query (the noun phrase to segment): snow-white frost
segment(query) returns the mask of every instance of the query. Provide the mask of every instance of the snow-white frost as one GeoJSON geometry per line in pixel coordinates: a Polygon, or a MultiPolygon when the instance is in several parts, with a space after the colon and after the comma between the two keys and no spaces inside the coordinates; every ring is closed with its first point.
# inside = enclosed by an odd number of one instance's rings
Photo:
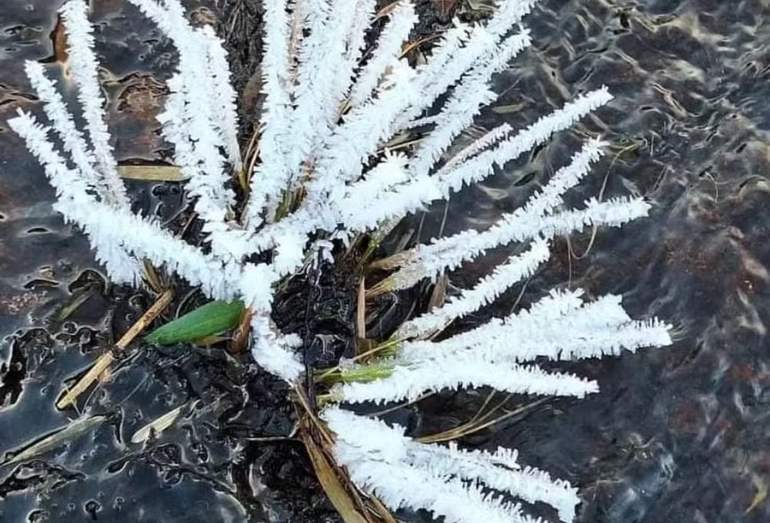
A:
{"type": "MultiPolygon", "coordinates": [[[[238,119],[225,50],[211,27],[196,28],[188,21],[179,0],[129,0],[156,24],[178,50],[178,67],[168,81],[169,94],[160,120],[163,137],[174,146],[174,161],[182,172],[197,215],[203,222],[205,248],[190,245],[148,218],[133,214],[113,153],[86,0],[69,0],[61,10],[67,35],[69,63],[85,125],[80,129],[42,64],[30,62],[25,68],[51,127],[24,111],[8,123],[42,164],[57,195],[56,210],[86,233],[98,258],[115,281],[138,284],[144,259],[185,279],[213,299],[240,299],[251,309],[252,353],[260,367],[290,382],[300,381],[305,369],[296,352],[302,341],[296,334],[281,332],[270,317],[275,289],[283,279],[321,261],[333,262],[333,247],[362,233],[389,230],[403,217],[485,178],[613,99],[604,86],[581,95],[521,130],[503,123],[452,156],[448,154],[481,109],[496,99],[489,80],[530,44],[531,34],[519,25],[538,0],[501,0],[487,24],[455,23],[443,34],[424,63],[412,65],[402,54],[417,19],[413,4],[404,0],[390,10],[371,52],[364,52],[377,1],[371,0],[263,0],[265,25],[262,70],[265,99],[260,122],[259,158],[254,166],[244,166],[238,144],[238,119]],[[250,181],[247,202],[236,202],[233,186],[237,173],[250,181]],[[420,139],[405,148],[403,133],[421,131],[420,139]]],[[[591,358],[671,343],[668,326],[655,319],[632,321],[615,295],[586,301],[580,291],[553,292],[530,307],[435,342],[433,337],[454,321],[479,310],[534,273],[549,257],[548,239],[600,225],[616,227],[647,214],[651,206],[640,198],[589,199],[581,208],[567,208],[562,196],[586,176],[607,145],[593,138],[525,204],[484,231],[470,230],[415,246],[382,265],[397,270],[382,283],[390,290],[403,289],[453,270],[494,248],[509,247],[515,254],[470,288],[456,293],[444,305],[406,321],[390,341],[396,351],[377,363],[382,379],[345,380],[331,394],[343,402],[416,400],[427,392],[486,386],[509,392],[582,397],[598,390],[597,383],[577,376],[544,371],[533,361],[591,358]]],[[[551,505],[562,522],[572,521],[578,501],[576,489],[542,471],[517,465],[515,450],[485,452],[422,444],[406,436],[404,429],[330,406],[321,415],[337,435],[336,456],[358,486],[376,494],[391,508],[425,509],[448,522],[535,522],[514,499],[551,505]]],[[[352,363],[341,366],[341,376],[365,376],[367,367],[352,363]]]]}
{"type": "Polygon", "coordinates": [[[521,468],[517,461],[517,452],[501,448],[494,452],[461,450],[455,445],[443,446],[422,444],[405,435],[405,429],[399,425],[389,426],[381,421],[360,416],[332,406],[324,411],[323,418],[338,436],[334,451],[336,460],[347,468],[353,480],[378,495],[385,503],[394,508],[424,509],[448,522],[459,523],[467,522],[536,523],[542,520],[525,515],[519,504],[503,501],[501,496],[481,489],[488,489],[512,495],[531,503],[544,502],[554,507],[563,522],[572,522],[578,502],[577,491],[568,482],[553,479],[545,472],[531,467],[521,468]]]}

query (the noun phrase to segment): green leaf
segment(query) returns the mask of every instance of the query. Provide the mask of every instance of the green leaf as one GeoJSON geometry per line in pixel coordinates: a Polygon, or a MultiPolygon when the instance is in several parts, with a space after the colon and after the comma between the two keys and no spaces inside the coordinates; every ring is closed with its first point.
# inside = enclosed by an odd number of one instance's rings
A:
{"type": "Polygon", "coordinates": [[[149,334],[145,338],[148,343],[160,345],[168,345],[176,343],[191,342],[209,336],[221,333],[237,326],[244,310],[244,304],[239,301],[232,302],[214,301],[202,306],[195,310],[160,327],[149,334]]]}

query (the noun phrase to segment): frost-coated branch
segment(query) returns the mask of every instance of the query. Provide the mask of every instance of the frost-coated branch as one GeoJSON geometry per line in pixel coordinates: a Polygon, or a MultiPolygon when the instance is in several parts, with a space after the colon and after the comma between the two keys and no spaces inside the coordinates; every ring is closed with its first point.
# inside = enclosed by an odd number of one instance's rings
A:
{"type": "Polygon", "coordinates": [[[491,76],[505,68],[510,60],[530,45],[531,41],[528,30],[513,36],[502,43],[500,50],[493,54],[491,58],[472,68],[463,78],[454,90],[451,97],[444,105],[441,112],[434,121],[435,129],[421,144],[413,162],[412,171],[418,174],[426,174],[459,134],[473,123],[474,118],[482,107],[490,105],[497,98],[497,94],[488,87],[491,76]]]}
{"type": "Polygon", "coordinates": [[[455,355],[470,352],[480,359],[499,362],[520,362],[531,361],[544,356],[552,360],[572,360],[620,354],[621,349],[632,351],[645,346],[657,347],[671,344],[670,327],[656,320],[632,321],[622,307],[620,297],[612,295],[604,296],[593,302],[585,303],[579,299],[580,292],[555,292],[533,305],[530,310],[522,310],[502,320],[494,319],[483,325],[439,342],[414,341],[403,344],[399,357],[406,362],[432,361],[438,358],[451,358],[455,355]]]}
{"type": "MultiPolygon", "coordinates": [[[[330,122],[330,130],[333,129],[340,115],[340,111],[344,102],[350,98],[350,90],[354,80],[354,72],[359,66],[366,44],[366,32],[374,17],[377,0],[356,0],[352,19],[339,29],[340,33],[346,33],[343,38],[344,48],[342,52],[343,60],[341,66],[337,71],[337,79],[335,95],[333,99],[337,102],[327,104],[328,108],[326,112],[330,122]]],[[[350,0],[333,0],[332,9],[350,11],[350,0]]]]}
{"type": "MultiPolygon", "coordinates": [[[[334,391],[336,397],[349,402],[371,401],[376,403],[416,399],[426,392],[485,386],[512,393],[559,395],[582,397],[598,390],[596,384],[570,375],[549,374],[536,367],[524,367],[519,363],[543,357],[553,360],[579,359],[619,354],[621,349],[632,351],[645,346],[664,346],[670,344],[669,326],[656,320],[632,321],[623,309],[618,296],[606,296],[588,304],[581,301],[579,292],[554,292],[531,307],[502,320],[494,319],[481,326],[439,342],[417,341],[403,343],[394,359],[376,364],[380,371],[390,370],[388,377],[367,381],[353,381],[346,376],[365,375],[366,366],[349,366],[342,369],[343,384],[334,391]]],[[[422,324],[411,322],[406,336],[424,324],[436,325],[427,321],[422,324]]],[[[424,317],[432,320],[440,315],[440,310],[424,317]]],[[[475,288],[471,293],[480,295],[475,288]]]]}
{"type": "Polygon", "coordinates": [[[294,351],[303,341],[295,334],[283,335],[272,323],[267,314],[259,313],[253,316],[251,322],[252,331],[251,336],[252,340],[251,351],[254,360],[266,371],[278,376],[291,383],[299,379],[304,371],[304,367],[294,351]]]}
{"type": "Polygon", "coordinates": [[[412,3],[402,2],[390,14],[390,19],[383,30],[376,48],[367,62],[352,88],[349,100],[352,105],[361,105],[370,98],[373,92],[388,68],[399,60],[402,48],[410,32],[418,20],[412,3]]]}
{"type": "Polygon", "coordinates": [[[455,442],[450,442],[447,447],[439,445],[424,445],[414,441],[407,441],[409,461],[418,466],[427,466],[439,470],[449,470],[466,480],[480,482],[495,490],[510,492],[530,503],[543,502],[553,506],[557,511],[561,520],[566,523],[572,523],[575,515],[575,508],[579,502],[576,489],[566,481],[551,478],[547,472],[528,466],[522,469],[518,463],[518,451],[500,448],[494,453],[476,450],[460,450],[455,442]]]}
{"type": "Polygon", "coordinates": [[[232,226],[226,222],[228,213],[234,202],[234,194],[226,185],[229,177],[225,170],[225,159],[220,152],[220,147],[227,148],[226,137],[219,131],[224,121],[237,121],[235,114],[224,116],[215,114],[225,109],[216,106],[224,104],[230,111],[235,111],[235,105],[224,101],[231,96],[227,93],[217,93],[217,82],[229,76],[229,70],[218,70],[216,76],[211,76],[212,68],[227,66],[220,60],[209,60],[211,45],[205,31],[195,31],[186,20],[183,9],[178,0],[165,0],[162,5],[153,0],[129,0],[147,16],[173,41],[179,52],[180,64],[176,81],[169,85],[175,97],[170,113],[168,108],[160,121],[172,121],[176,132],[165,134],[170,138],[179,140],[175,144],[175,162],[189,177],[186,189],[195,198],[195,209],[204,221],[204,232],[209,233],[212,241],[220,244],[216,254],[237,262],[240,253],[227,252],[226,247],[231,244],[226,237],[232,226]],[[219,102],[212,105],[212,100],[219,102]]]}
{"type": "Polygon", "coordinates": [[[110,193],[104,179],[95,169],[96,160],[82,133],[76,126],[60,93],[56,90],[56,86],[46,75],[43,65],[35,61],[26,61],[25,66],[26,73],[41,102],[43,102],[46,115],[62,141],[65,151],[70,154],[77,171],[73,172],[73,176],[81,176],[84,182],[104,201],[110,201],[110,193]]]}
{"type": "MultiPolygon", "coordinates": [[[[603,142],[591,139],[572,159],[570,163],[556,173],[542,191],[532,196],[524,206],[511,213],[502,216],[499,222],[486,231],[480,232],[470,229],[452,236],[436,240],[431,244],[419,246],[412,250],[399,254],[403,267],[391,277],[390,289],[401,289],[410,287],[422,279],[428,277],[434,278],[446,270],[451,270],[495,247],[537,238],[549,239],[557,235],[579,232],[587,226],[598,225],[618,226],[628,221],[646,215],[650,206],[641,199],[616,199],[601,203],[593,199],[588,201],[584,209],[553,213],[554,209],[563,202],[562,197],[567,190],[577,184],[587,173],[591,165],[601,157],[603,142]]],[[[373,213],[367,213],[367,219],[372,221],[373,213]]],[[[407,197],[403,192],[395,191],[401,197],[407,197]]],[[[432,178],[426,178],[423,183],[431,183],[432,178]]]]}
{"type": "MultiPolygon", "coordinates": [[[[456,24],[446,32],[432,51],[430,61],[416,68],[416,89],[425,89],[436,82],[447,66],[451,64],[470,37],[470,27],[464,24],[456,24]]],[[[402,130],[408,128],[435,99],[422,99],[398,119],[397,129],[402,130]]]]}
{"type": "Polygon", "coordinates": [[[454,166],[476,155],[485,149],[497,143],[511,133],[513,129],[509,124],[504,123],[487,132],[482,136],[467,146],[450,159],[445,166],[448,168],[454,166]]]}
{"type": "Polygon", "coordinates": [[[542,216],[553,213],[554,209],[563,203],[563,195],[570,189],[575,186],[588,174],[593,163],[597,162],[604,154],[603,150],[608,144],[597,139],[591,139],[579,151],[573,155],[570,164],[558,170],[541,192],[534,195],[524,206],[522,213],[534,216],[542,216]]]}
{"type": "Polygon", "coordinates": [[[308,45],[306,61],[302,61],[301,54],[298,78],[294,93],[295,109],[292,113],[292,145],[288,159],[291,176],[298,177],[303,166],[313,161],[333,129],[342,100],[352,80],[352,65],[346,58],[346,43],[355,24],[356,7],[351,8],[349,0],[332,0],[331,8],[323,26],[316,31],[312,31],[307,38],[308,45]]]}
{"type": "Polygon", "coordinates": [[[393,188],[409,179],[408,166],[408,158],[402,154],[387,154],[384,160],[368,172],[363,179],[349,186],[341,186],[335,189],[331,196],[331,200],[335,202],[335,207],[339,215],[339,220],[354,227],[364,209],[369,209],[377,205],[385,195],[391,193],[393,188]]]}
{"type": "Polygon", "coordinates": [[[521,22],[524,17],[531,12],[540,0],[499,0],[497,3],[497,9],[487,25],[485,29],[498,40],[504,36],[515,25],[521,22]]]}
{"type": "Polygon", "coordinates": [[[290,174],[288,163],[288,143],[287,136],[291,120],[289,39],[290,35],[289,21],[286,10],[286,0],[263,0],[265,33],[263,39],[262,75],[264,84],[265,101],[262,110],[260,152],[262,163],[251,173],[250,194],[244,213],[244,219],[250,231],[254,231],[262,222],[261,214],[267,204],[272,209],[276,208],[289,184],[290,174]]]}
{"type": "MultiPolygon", "coordinates": [[[[384,196],[378,207],[365,215],[350,229],[357,231],[366,231],[375,228],[379,223],[398,218],[421,209],[436,200],[447,198],[451,192],[459,191],[463,186],[477,183],[492,174],[496,165],[501,167],[536,145],[544,142],[556,132],[567,128],[576,121],[612,99],[605,87],[581,97],[547,116],[543,117],[534,124],[494,147],[460,163],[449,163],[432,176],[417,172],[411,181],[400,186],[390,194],[384,196]]],[[[398,288],[405,288],[425,277],[424,273],[418,277],[400,282],[398,288]]]]}
{"type": "Polygon", "coordinates": [[[65,31],[67,36],[67,51],[73,78],[78,88],[78,99],[82,106],[88,134],[92,144],[97,167],[109,191],[110,202],[125,209],[131,208],[125,191],[125,187],[117,171],[117,166],[110,141],[110,135],[105,120],[105,103],[99,82],[98,63],[93,50],[94,42],[91,25],[87,18],[88,6],[84,0],[70,0],[61,7],[60,11],[64,20],[65,31]]]}
{"type": "Polygon", "coordinates": [[[355,2],[355,12],[354,19],[351,25],[351,30],[348,36],[347,50],[344,57],[357,68],[362,58],[362,54],[365,50],[367,46],[366,38],[367,32],[371,26],[374,19],[375,13],[376,3],[369,0],[359,0],[355,2]]]}
{"type": "Polygon", "coordinates": [[[502,167],[507,163],[519,157],[522,153],[543,142],[557,132],[569,128],[577,121],[609,102],[613,99],[606,87],[602,88],[580,96],[560,109],[546,116],[542,117],[536,122],[508,139],[503,141],[493,149],[486,151],[471,159],[458,165],[441,169],[436,176],[440,178],[442,187],[447,191],[457,191],[465,185],[479,182],[491,174],[495,165],[502,167]]]}
{"type": "Polygon", "coordinates": [[[38,124],[32,116],[20,111],[19,116],[9,121],[14,131],[25,139],[28,147],[46,168],[46,173],[58,196],[56,207],[67,219],[81,226],[89,236],[93,247],[116,280],[136,283],[142,270],[135,258],[128,258],[122,253],[129,251],[138,259],[145,258],[158,266],[166,264],[168,268],[184,276],[192,285],[200,285],[208,295],[223,298],[232,297],[232,288],[226,277],[237,279],[239,269],[228,272],[216,261],[185,242],[175,238],[156,223],[144,219],[128,211],[97,201],[88,194],[87,185],[80,177],[73,175],[48,140],[46,128],[38,124]]]}
{"type": "Polygon", "coordinates": [[[417,260],[406,267],[407,270],[418,265],[422,274],[420,278],[427,276],[432,277],[447,269],[453,269],[494,247],[527,240],[539,237],[549,239],[559,235],[581,232],[586,227],[602,225],[612,227],[618,227],[630,221],[647,215],[650,205],[642,200],[623,197],[601,202],[590,198],[583,209],[566,211],[541,217],[534,216],[524,213],[514,213],[505,216],[495,225],[486,231],[480,233],[474,230],[465,231],[427,245],[422,245],[409,255],[417,260]]]}
{"type": "Polygon", "coordinates": [[[432,106],[434,102],[452,86],[470,69],[480,61],[496,47],[496,39],[481,26],[476,26],[469,29],[467,38],[462,46],[455,50],[451,47],[447,48],[454,51],[451,59],[447,60],[442,68],[428,67],[417,76],[415,89],[418,95],[416,99],[406,111],[400,116],[398,128],[403,128],[412,120],[420,116],[424,111],[432,106]]]}
{"type": "Polygon", "coordinates": [[[213,97],[215,108],[213,121],[222,136],[222,141],[227,152],[228,160],[236,172],[242,170],[242,163],[240,155],[240,148],[238,142],[238,124],[236,103],[237,95],[232,85],[226,51],[224,49],[221,42],[210,26],[205,26],[197,31],[202,34],[207,44],[207,70],[212,82],[213,92],[213,97]]]}
{"type": "Polygon", "coordinates": [[[454,320],[465,316],[478,310],[482,307],[489,304],[513,285],[533,274],[536,269],[550,257],[550,251],[547,241],[535,241],[530,249],[519,255],[513,256],[505,263],[497,266],[491,275],[484,278],[473,288],[465,291],[458,297],[451,299],[444,305],[431,312],[418,317],[404,323],[397,331],[395,337],[403,339],[425,335],[433,332],[442,330],[454,320]]]}
{"type": "Polygon", "coordinates": [[[454,353],[449,357],[427,358],[419,362],[398,362],[394,365],[390,376],[367,382],[351,382],[338,387],[333,391],[334,397],[349,403],[372,402],[379,404],[386,402],[415,401],[427,392],[436,392],[469,388],[490,387],[507,393],[558,396],[570,396],[581,398],[598,391],[598,384],[570,374],[549,373],[535,366],[525,366],[485,360],[473,353],[467,351],[454,353]]]}
{"type": "Polygon", "coordinates": [[[364,417],[333,407],[325,410],[321,416],[338,436],[334,449],[335,460],[347,467],[354,482],[377,494],[388,506],[395,508],[425,509],[451,523],[476,523],[480,521],[499,523],[533,523],[540,521],[523,514],[520,505],[503,501],[499,495],[483,488],[490,488],[531,502],[540,501],[553,505],[565,523],[570,523],[577,500],[574,490],[564,481],[551,481],[548,475],[535,469],[517,470],[516,452],[499,448],[495,453],[463,450],[454,445],[447,447],[421,444],[404,435],[405,429],[399,425],[389,426],[381,421],[364,417]]]}
{"type": "Polygon", "coordinates": [[[321,195],[336,185],[358,178],[367,159],[375,152],[382,141],[392,136],[396,119],[418,95],[413,88],[414,71],[402,60],[393,65],[390,72],[380,86],[378,90],[377,98],[359,107],[354,108],[329,141],[327,150],[317,165],[316,178],[307,186],[310,195],[321,195]]]}
{"type": "MultiPolygon", "coordinates": [[[[77,220],[84,206],[93,204],[95,200],[90,194],[88,182],[68,169],[64,161],[48,139],[49,129],[41,125],[31,115],[19,110],[18,116],[8,121],[10,128],[25,140],[28,149],[45,168],[45,172],[56,192],[58,200],[55,209],[64,216],[65,221],[78,223],[87,228],[77,220]]],[[[117,282],[134,284],[139,281],[141,270],[140,264],[125,251],[115,239],[104,241],[103,236],[88,229],[86,233],[92,247],[96,252],[96,258],[104,263],[111,275],[117,282]]]]}

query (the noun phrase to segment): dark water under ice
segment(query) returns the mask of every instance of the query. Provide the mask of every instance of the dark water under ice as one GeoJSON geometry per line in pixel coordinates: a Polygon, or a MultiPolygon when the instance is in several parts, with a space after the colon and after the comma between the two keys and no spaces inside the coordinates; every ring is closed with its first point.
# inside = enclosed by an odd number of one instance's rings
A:
{"type": "MultiPolygon", "coordinates": [[[[770,520],[770,372],[765,321],[770,315],[770,188],[767,175],[770,154],[770,26],[764,24],[770,5],[765,0],[570,0],[548,0],[527,20],[536,45],[498,79],[501,100],[478,121],[485,128],[503,121],[522,126],[580,92],[606,84],[617,98],[612,105],[491,181],[450,200],[445,231],[454,232],[469,225],[483,227],[523,202],[535,185],[570,156],[582,131],[599,132],[614,144],[610,155],[572,197],[578,202],[604,188],[604,195],[643,194],[655,204],[651,217],[618,231],[600,230],[587,256],[588,236],[571,238],[572,257],[565,239],[556,242],[551,263],[528,285],[523,304],[553,285],[580,286],[590,294],[621,293],[632,316],[656,315],[677,326],[675,347],[576,365],[574,371],[599,380],[603,393],[582,401],[548,400],[467,441],[473,445],[519,447],[523,460],[577,484],[584,500],[578,521],[604,523],[763,523],[770,520]]],[[[246,380],[248,360],[205,349],[174,348],[133,355],[80,406],[98,421],[21,465],[0,465],[0,519],[1,523],[85,521],[190,522],[339,521],[317,485],[300,444],[290,438],[292,411],[274,382],[246,380]],[[141,425],[181,405],[188,406],[176,426],[148,445],[133,445],[129,438],[141,425]]],[[[16,452],[69,424],[79,413],[53,407],[64,382],[79,374],[148,307],[147,297],[129,290],[107,288],[82,237],[51,211],[52,193],[39,167],[4,123],[19,107],[39,111],[23,76],[23,59],[42,60],[61,76],[52,39],[59,0],[5,0],[0,11],[0,437],[0,455],[16,452]]],[[[174,60],[173,52],[152,27],[120,0],[95,1],[99,44],[119,156],[123,160],[158,160],[169,156],[151,123],[162,102],[163,83],[174,60]]],[[[454,426],[474,415],[484,394],[466,394],[429,400],[414,424],[423,433],[454,426]]],[[[167,217],[182,201],[180,187],[132,184],[138,208],[167,217]]],[[[247,34],[241,36],[238,60],[252,62],[256,39],[247,34]]],[[[442,204],[423,223],[423,236],[436,229],[445,212],[442,204]]],[[[489,267],[483,263],[455,275],[459,285],[489,267]]],[[[252,1],[235,3],[247,14],[252,1]]],[[[509,409],[532,402],[523,397],[509,409]]]]}

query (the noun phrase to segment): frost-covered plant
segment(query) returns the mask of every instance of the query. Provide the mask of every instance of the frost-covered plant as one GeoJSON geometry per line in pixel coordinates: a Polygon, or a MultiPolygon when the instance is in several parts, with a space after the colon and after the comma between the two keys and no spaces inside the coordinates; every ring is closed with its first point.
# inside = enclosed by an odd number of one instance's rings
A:
{"type": "MultiPolygon", "coordinates": [[[[612,99],[605,87],[585,94],[523,129],[500,125],[449,158],[446,154],[480,110],[497,98],[489,79],[531,43],[529,33],[518,25],[538,0],[502,0],[486,25],[455,24],[445,32],[425,64],[412,66],[401,51],[417,19],[413,5],[404,0],[390,10],[371,53],[364,54],[365,38],[375,17],[375,0],[264,0],[264,55],[262,65],[265,100],[260,128],[259,160],[254,167],[244,167],[237,140],[237,117],[225,52],[211,28],[190,26],[178,0],[131,0],[174,42],[179,54],[178,69],[168,81],[169,95],[160,121],[204,229],[205,249],[190,245],[149,218],[133,214],[111,147],[85,0],[70,0],[62,9],[72,70],[86,126],[80,131],[41,64],[29,62],[26,69],[52,127],[41,125],[35,116],[22,112],[9,123],[40,161],[57,193],[56,210],[83,230],[114,281],[137,284],[143,260],[177,274],[214,299],[240,299],[252,310],[252,354],[263,369],[297,384],[304,370],[295,350],[302,343],[296,333],[279,332],[270,316],[276,286],[284,279],[324,260],[334,263],[333,245],[369,234],[383,235],[405,216],[484,178],[612,99]],[[243,169],[251,181],[246,202],[237,202],[229,183],[243,169]],[[415,129],[427,129],[418,143],[406,149],[389,146],[398,136],[415,129]]],[[[389,357],[366,365],[344,364],[330,398],[343,402],[414,400],[426,392],[484,385],[511,392],[582,397],[597,390],[597,384],[571,375],[546,372],[530,362],[538,358],[557,360],[588,358],[671,343],[666,326],[655,320],[631,321],[614,295],[584,303],[579,292],[554,292],[530,308],[440,341],[430,341],[452,322],[481,308],[536,270],[549,256],[548,239],[598,225],[617,226],[646,215],[650,206],[640,198],[592,199],[579,209],[564,209],[563,195],[586,175],[606,144],[591,139],[528,203],[485,231],[469,230],[403,251],[379,265],[395,271],[372,291],[403,289],[456,268],[496,247],[518,243],[529,247],[497,267],[492,274],[438,308],[404,323],[387,343],[389,357]]],[[[519,469],[513,451],[477,452],[420,444],[404,435],[404,430],[333,407],[321,414],[338,437],[334,453],[360,487],[378,493],[391,508],[426,508],[450,522],[531,520],[514,504],[496,498],[488,489],[509,493],[528,502],[548,502],[567,523],[578,500],[574,488],[535,469],[519,469]]]]}
{"type": "Polygon", "coordinates": [[[390,427],[379,420],[358,416],[335,406],[325,409],[324,416],[331,428],[339,435],[335,450],[336,460],[348,468],[352,478],[357,484],[372,487],[386,504],[394,508],[426,509],[453,522],[479,522],[514,523],[535,521],[522,513],[520,504],[509,502],[482,489],[487,488],[514,495],[529,503],[545,502],[554,507],[562,521],[572,522],[578,501],[577,490],[564,481],[552,480],[546,472],[530,467],[521,468],[517,461],[517,451],[500,448],[494,452],[461,450],[454,444],[446,446],[422,444],[404,435],[405,429],[397,425],[390,427]]]}

